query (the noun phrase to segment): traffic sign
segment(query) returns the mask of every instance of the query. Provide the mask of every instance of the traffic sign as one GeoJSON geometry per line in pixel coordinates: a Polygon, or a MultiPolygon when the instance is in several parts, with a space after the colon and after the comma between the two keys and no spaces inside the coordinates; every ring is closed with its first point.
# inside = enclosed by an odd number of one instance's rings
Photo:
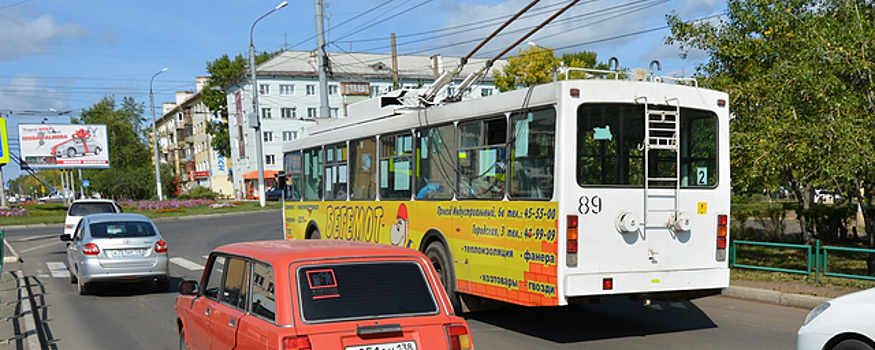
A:
{"type": "Polygon", "coordinates": [[[88,180],[83,180],[82,183],[83,187],[87,187],[86,188],[90,186],[90,181],[88,180]]]}

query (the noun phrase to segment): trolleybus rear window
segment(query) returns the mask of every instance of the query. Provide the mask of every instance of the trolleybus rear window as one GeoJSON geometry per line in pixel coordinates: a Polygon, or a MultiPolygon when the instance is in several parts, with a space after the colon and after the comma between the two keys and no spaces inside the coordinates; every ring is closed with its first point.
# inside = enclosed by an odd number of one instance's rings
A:
{"type": "MultiPolygon", "coordinates": [[[[643,105],[627,104],[583,104],[578,108],[577,119],[578,123],[577,140],[577,179],[580,186],[593,185],[614,185],[643,187],[645,174],[644,170],[645,110],[643,105]]],[[[717,116],[712,112],[685,108],[681,108],[679,121],[680,136],[677,142],[680,146],[680,186],[685,187],[712,187],[716,185],[717,177],[717,116]]],[[[671,150],[650,150],[650,178],[672,178],[676,176],[675,155],[671,150]]],[[[652,186],[671,186],[674,184],[650,182],[652,186]]],[[[661,109],[650,106],[651,111],[661,109]]],[[[675,111],[674,107],[662,109],[675,111]]]]}

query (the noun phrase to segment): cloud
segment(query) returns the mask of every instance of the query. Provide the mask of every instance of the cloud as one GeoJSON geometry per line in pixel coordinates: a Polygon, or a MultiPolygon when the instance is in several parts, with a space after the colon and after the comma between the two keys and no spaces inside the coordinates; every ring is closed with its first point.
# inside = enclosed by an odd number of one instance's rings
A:
{"type": "Polygon", "coordinates": [[[0,11],[0,33],[4,33],[0,38],[0,47],[4,48],[0,52],[0,61],[6,61],[28,56],[40,55],[49,51],[51,47],[66,39],[75,39],[87,37],[92,34],[83,26],[75,22],[57,23],[51,15],[43,15],[33,18],[19,12],[13,11],[0,11]]]}
{"type": "Polygon", "coordinates": [[[71,108],[66,96],[58,90],[42,86],[39,80],[31,77],[24,77],[20,76],[4,81],[0,81],[0,86],[3,86],[3,92],[0,96],[0,105],[4,109],[15,111],[30,110],[47,110],[51,109],[64,110],[71,108]]]}

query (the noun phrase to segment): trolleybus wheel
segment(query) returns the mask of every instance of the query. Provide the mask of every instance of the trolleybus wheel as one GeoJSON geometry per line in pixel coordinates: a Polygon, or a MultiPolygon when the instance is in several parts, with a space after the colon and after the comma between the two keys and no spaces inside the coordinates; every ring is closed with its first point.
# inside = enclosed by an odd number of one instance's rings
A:
{"type": "Polygon", "coordinates": [[[309,237],[309,239],[317,239],[315,240],[321,239],[321,235],[319,230],[314,228],[309,237]]]}
{"type": "Polygon", "coordinates": [[[460,301],[456,291],[456,280],[450,258],[445,246],[440,242],[435,241],[429,244],[425,250],[425,254],[429,259],[432,265],[436,271],[456,313],[461,313],[462,310],[460,301]]]}

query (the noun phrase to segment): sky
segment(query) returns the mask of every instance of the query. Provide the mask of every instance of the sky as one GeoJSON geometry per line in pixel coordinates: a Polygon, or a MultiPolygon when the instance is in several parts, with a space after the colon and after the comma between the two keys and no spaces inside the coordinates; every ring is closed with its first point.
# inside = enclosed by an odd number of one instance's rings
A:
{"type": "MultiPolygon", "coordinates": [[[[69,119],[96,104],[103,96],[131,97],[147,106],[144,117],[150,121],[149,92],[153,91],[157,118],[161,113],[161,102],[173,102],[176,91],[194,91],[196,76],[207,76],[206,63],[225,55],[248,55],[250,30],[256,20],[277,6],[282,0],[173,0],[128,1],[108,0],[0,0],[0,111],[8,119],[11,153],[17,154],[17,123],[69,123],[69,119]],[[45,111],[45,116],[24,115],[28,111],[45,111]],[[165,67],[169,70],[150,80],[165,67]]],[[[325,0],[327,52],[391,53],[390,36],[395,32],[398,54],[465,56],[486,36],[533,0],[325,0]]],[[[708,58],[702,52],[691,52],[686,60],[680,60],[678,48],[663,44],[669,33],[664,16],[673,12],[685,20],[708,17],[725,12],[725,0],[580,0],[577,4],[507,54],[515,54],[530,43],[556,49],[557,53],[588,51],[597,52],[599,61],[607,62],[610,57],[617,57],[621,67],[649,67],[652,60],[660,60],[663,75],[691,76],[697,64],[708,58]]],[[[281,50],[312,50],[316,49],[315,0],[290,0],[287,6],[258,21],[252,35],[257,53],[281,50]]],[[[542,0],[473,56],[491,58],[571,1],[567,0],[542,0]]],[[[23,174],[14,163],[3,167],[4,181],[23,174]]]]}

